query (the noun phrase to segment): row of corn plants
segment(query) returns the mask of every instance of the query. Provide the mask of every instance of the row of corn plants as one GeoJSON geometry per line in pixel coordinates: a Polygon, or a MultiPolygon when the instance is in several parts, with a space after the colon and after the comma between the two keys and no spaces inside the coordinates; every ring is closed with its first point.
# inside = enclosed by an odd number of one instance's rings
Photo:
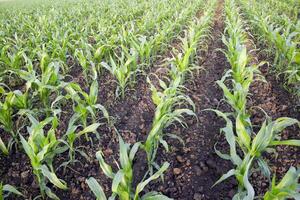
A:
{"type": "Polygon", "coordinates": [[[148,162],[151,167],[156,157],[156,155],[159,144],[162,144],[168,152],[168,145],[164,138],[166,136],[176,137],[174,135],[166,134],[164,133],[164,129],[175,122],[178,122],[185,127],[186,125],[183,120],[184,118],[184,114],[189,115],[195,115],[193,111],[195,107],[194,104],[189,97],[184,94],[184,84],[188,75],[191,75],[194,70],[200,68],[193,64],[197,58],[197,52],[200,46],[205,50],[205,42],[208,38],[210,34],[210,29],[213,17],[216,2],[212,1],[207,7],[201,18],[194,18],[189,24],[188,28],[184,32],[184,36],[180,39],[181,43],[179,49],[173,49],[173,57],[168,60],[170,66],[169,71],[169,78],[164,79],[154,76],[158,83],[159,87],[155,86],[151,81],[151,77],[146,78],[149,83],[152,93],[152,99],[156,107],[156,109],[151,130],[145,143],[145,149],[147,153],[148,162]],[[193,109],[183,108],[179,108],[183,105],[187,105],[193,109]]]}
{"type": "Polygon", "coordinates": [[[226,0],[225,3],[226,26],[223,38],[223,41],[227,48],[224,52],[231,67],[217,84],[222,88],[226,102],[230,105],[233,111],[229,113],[225,113],[218,110],[213,110],[217,115],[221,117],[226,121],[226,125],[221,131],[229,145],[229,153],[223,153],[216,149],[216,153],[223,159],[231,161],[234,167],[221,177],[215,184],[217,184],[232,176],[234,176],[238,184],[238,190],[232,199],[252,200],[256,198],[254,189],[249,180],[249,178],[255,169],[254,166],[258,166],[259,170],[267,177],[270,182],[269,189],[261,199],[268,200],[274,199],[281,200],[289,198],[299,198],[299,187],[298,180],[300,176],[300,170],[293,167],[291,167],[278,184],[274,174],[271,182],[271,171],[266,160],[263,157],[264,154],[276,151],[275,147],[278,145],[287,145],[300,146],[300,140],[281,140],[280,134],[286,127],[299,124],[298,120],[286,117],[279,118],[273,121],[268,115],[257,133],[255,132],[250,119],[251,115],[247,109],[247,98],[249,95],[249,88],[252,82],[258,79],[263,81],[258,69],[259,65],[250,64],[250,57],[246,45],[248,39],[239,10],[236,4],[235,0],[226,0]]]}
{"type": "Polygon", "coordinates": [[[287,19],[282,23],[274,23],[273,17],[274,15],[273,10],[266,11],[263,6],[265,4],[259,4],[251,1],[252,3],[242,0],[241,3],[244,11],[251,25],[253,33],[258,37],[259,41],[262,41],[268,48],[267,52],[274,57],[272,65],[274,66],[274,70],[279,76],[283,76],[285,81],[285,85],[287,89],[299,95],[300,67],[300,50],[298,45],[299,41],[299,28],[300,23],[298,22],[297,24],[288,19],[287,19]]]}
{"type": "MultiPolygon", "coordinates": [[[[210,34],[210,29],[216,1],[209,4],[205,9],[206,10],[201,18],[193,18],[184,32],[184,36],[180,40],[181,42],[180,49],[173,49],[174,58],[169,59],[167,63],[171,66],[169,69],[169,78],[166,77],[163,79],[154,74],[147,77],[152,93],[152,99],[156,107],[155,115],[153,120],[152,127],[145,142],[144,143],[138,142],[134,144],[131,148],[129,144],[125,143],[119,134],[120,163],[118,171],[114,172],[111,166],[107,164],[104,160],[102,151],[97,152],[96,156],[99,161],[100,166],[106,176],[113,180],[111,190],[113,194],[109,197],[113,199],[117,197],[122,200],[127,200],[131,199],[136,200],[165,199],[169,198],[157,192],[149,192],[140,197],[140,194],[147,184],[163,175],[163,172],[168,169],[169,163],[165,162],[161,167],[155,161],[158,148],[160,143],[168,151],[169,147],[164,137],[168,136],[181,139],[177,136],[163,132],[165,128],[176,122],[184,126],[187,126],[184,120],[184,116],[190,115],[195,117],[194,108],[194,104],[190,98],[184,94],[184,88],[183,84],[188,73],[191,73],[196,68],[193,64],[199,47],[204,48],[205,42],[208,38],[210,34]],[[145,174],[141,182],[134,188],[132,184],[133,174],[133,164],[134,158],[139,148],[143,149],[147,155],[149,169],[145,174]],[[153,83],[152,76],[154,77],[155,81],[159,86],[159,88],[153,83]]],[[[103,190],[95,178],[92,177],[87,179],[87,183],[97,198],[103,200],[107,199],[103,190]]]]}

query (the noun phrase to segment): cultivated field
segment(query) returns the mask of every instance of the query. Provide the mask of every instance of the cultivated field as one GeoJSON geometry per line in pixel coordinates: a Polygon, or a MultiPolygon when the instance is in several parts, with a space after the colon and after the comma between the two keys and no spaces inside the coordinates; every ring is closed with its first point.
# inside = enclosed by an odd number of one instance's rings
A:
{"type": "Polygon", "coordinates": [[[56,0],[6,1],[0,0],[0,200],[9,199],[114,200],[252,200],[256,199],[269,200],[300,199],[300,106],[300,0],[74,0],[56,0]]]}

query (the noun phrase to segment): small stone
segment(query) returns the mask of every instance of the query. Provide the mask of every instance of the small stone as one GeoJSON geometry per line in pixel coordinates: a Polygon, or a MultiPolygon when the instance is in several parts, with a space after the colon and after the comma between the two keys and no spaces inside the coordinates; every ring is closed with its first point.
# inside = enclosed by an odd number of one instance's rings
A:
{"type": "Polygon", "coordinates": [[[199,166],[195,166],[195,171],[197,176],[201,176],[202,175],[202,171],[200,167],[199,166]]]}
{"type": "Polygon", "coordinates": [[[142,130],[144,129],[144,125],[143,122],[140,126],[139,124],[139,129],[142,130]]]}
{"type": "Polygon", "coordinates": [[[28,170],[21,173],[21,178],[23,179],[27,179],[29,175],[29,172],[31,171],[28,170]]]}
{"type": "Polygon", "coordinates": [[[177,175],[181,174],[182,172],[183,171],[179,168],[174,168],[173,171],[174,174],[177,175]]]}
{"type": "Polygon", "coordinates": [[[216,165],[215,161],[214,161],[210,159],[208,160],[206,161],[208,162],[206,162],[208,166],[208,167],[213,168],[217,167],[216,166],[216,165]]]}
{"type": "Polygon", "coordinates": [[[281,108],[282,112],[283,111],[287,110],[288,106],[286,105],[282,105],[281,108]]]}
{"type": "Polygon", "coordinates": [[[183,157],[181,156],[177,156],[176,158],[178,162],[183,163],[184,161],[183,157]]]}
{"type": "Polygon", "coordinates": [[[81,192],[75,187],[74,186],[71,190],[71,194],[73,195],[77,195],[81,192]]]}
{"type": "Polygon", "coordinates": [[[205,167],[205,163],[201,161],[200,163],[200,167],[205,167]]]}
{"type": "Polygon", "coordinates": [[[186,166],[190,166],[191,165],[191,161],[189,160],[186,161],[186,166]]]}
{"type": "Polygon", "coordinates": [[[203,192],[204,188],[203,186],[200,186],[198,190],[198,192],[203,192]]]}
{"type": "Polygon", "coordinates": [[[105,156],[108,156],[112,154],[113,153],[112,149],[108,148],[104,150],[103,153],[105,156]]]}
{"type": "Polygon", "coordinates": [[[194,200],[202,200],[202,195],[198,193],[195,193],[193,197],[194,200]]]}

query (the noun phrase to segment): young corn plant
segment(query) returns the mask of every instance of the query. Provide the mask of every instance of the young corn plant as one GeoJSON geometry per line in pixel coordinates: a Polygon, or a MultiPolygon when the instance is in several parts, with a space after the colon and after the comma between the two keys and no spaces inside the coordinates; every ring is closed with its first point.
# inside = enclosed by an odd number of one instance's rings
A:
{"type": "Polygon", "coordinates": [[[299,121],[295,119],[285,117],[279,118],[273,121],[268,115],[267,118],[261,127],[257,134],[246,129],[247,128],[242,122],[242,115],[238,115],[235,122],[235,128],[232,122],[229,118],[230,114],[219,112],[221,111],[214,110],[215,113],[226,121],[226,127],[220,130],[225,134],[226,139],[230,147],[230,154],[224,154],[215,149],[217,154],[222,158],[227,160],[231,160],[236,167],[236,169],[232,169],[220,178],[216,183],[217,184],[234,175],[238,181],[239,185],[237,196],[241,199],[254,199],[254,191],[248,179],[251,173],[252,166],[256,161],[262,173],[270,179],[270,175],[271,173],[267,163],[264,160],[262,156],[264,152],[274,152],[276,151],[274,147],[279,145],[300,146],[300,140],[281,140],[280,136],[279,134],[287,127],[297,124],[299,125],[299,121]],[[243,154],[242,159],[237,153],[237,146],[242,150],[243,154]]]}
{"type": "Polygon", "coordinates": [[[117,59],[114,59],[111,55],[110,58],[110,64],[104,63],[106,62],[101,62],[102,66],[110,72],[117,80],[118,86],[116,92],[116,96],[121,96],[122,100],[125,96],[125,94],[128,84],[130,83],[131,79],[135,74],[137,71],[137,55],[136,51],[125,53],[122,49],[121,56],[121,57],[116,56],[117,59]]]}
{"type": "Polygon", "coordinates": [[[0,181],[0,200],[4,200],[6,197],[7,199],[10,194],[14,194],[18,196],[24,197],[24,195],[13,186],[8,184],[3,185],[2,181],[1,183],[0,181]]]}
{"type": "Polygon", "coordinates": [[[26,91],[27,95],[31,89],[33,92],[33,96],[38,95],[43,105],[47,110],[51,110],[50,105],[51,107],[51,95],[54,94],[58,97],[60,93],[60,89],[64,87],[65,83],[62,81],[62,77],[60,73],[61,66],[59,62],[52,62],[50,58],[47,54],[43,53],[44,54],[40,55],[41,59],[39,65],[39,69],[34,69],[32,60],[25,56],[26,64],[26,70],[22,69],[16,70],[13,72],[20,76],[20,78],[26,81],[26,91]],[[40,74],[38,74],[38,70],[40,70],[40,74]]]}
{"type": "Polygon", "coordinates": [[[27,107],[27,95],[22,93],[21,91],[17,90],[10,92],[6,92],[4,88],[0,86],[0,95],[3,95],[4,101],[5,102],[0,102],[0,128],[3,128],[5,132],[11,134],[12,138],[9,142],[7,147],[1,138],[0,139],[0,150],[6,155],[8,155],[10,149],[15,142],[18,142],[18,139],[15,126],[14,127],[13,119],[15,112],[15,110],[26,109],[27,107]]]}
{"type": "MultiPolygon", "coordinates": [[[[155,113],[151,129],[149,133],[146,141],[143,147],[147,153],[147,157],[149,166],[155,163],[154,162],[159,144],[160,142],[167,151],[168,149],[168,145],[164,138],[165,135],[163,129],[178,121],[183,127],[188,125],[183,121],[184,115],[196,116],[194,112],[195,106],[193,102],[187,95],[183,94],[182,90],[181,81],[181,76],[177,76],[176,80],[170,82],[169,86],[161,79],[157,78],[160,85],[163,91],[159,91],[152,83],[148,76],[147,81],[150,85],[150,87],[152,94],[152,99],[156,107],[155,113]],[[192,107],[192,109],[179,107],[185,105],[192,107]]],[[[168,134],[170,136],[176,136],[168,134]]]]}
{"type": "Polygon", "coordinates": [[[228,39],[223,36],[223,41],[227,48],[226,56],[231,65],[232,69],[227,72],[217,84],[223,89],[224,95],[227,101],[233,108],[236,112],[228,114],[216,110],[212,110],[226,121],[226,126],[220,130],[224,135],[230,147],[230,154],[224,154],[215,149],[217,154],[224,159],[229,160],[236,166],[222,176],[216,183],[217,184],[234,175],[238,183],[238,192],[232,199],[251,200],[255,198],[255,193],[253,188],[248,179],[252,172],[252,166],[257,163],[261,171],[270,179],[271,173],[267,164],[262,157],[262,153],[275,151],[274,146],[281,145],[285,145],[300,146],[300,140],[281,140],[279,133],[287,127],[295,124],[299,124],[298,120],[286,117],[280,118],[274,121],[268,116],[258,132],[254,133],[248,112],[246,109],[247,97],[249,91],[249,87],[253,80],[254,72],[258,73],[258,66],[252,67],[247,67],[248,59],[247,50],[244,44],[246,40],[242,24],[239,19],[237,10],[235,10],[234,0],[229,0],[225,2],[225,8],[227,20],[227,27],[226,31],[228,35],[228,39]],[[232,75],[232,90],[229,89],[223,82],[232,75]],[[235,119],[234,124],[228,117],[232,115],[235,119]],[[237,153],[238,149],[242,150],[240,154],[237,153]]]}
{"type": "MultiPolygon", "coordinates": [[[[157,192],[149,192],[141,196],[140,194],[149,183],[154,180],[159,178],[167,169],[170,163],[165,162],[161,168],[155,173],[151,176],[141,182],[134,189],[132,184],[133,182],[133,162],[136,154],[141,144],[140,142],[135,143],[131,148],[129,144],[125,143],[119,134],[120,164],[117,165],[119,169],[116,173],[112,171],[112,167],[105,162],[103,156],[103,152],[99,151],[95,154],[98,160],[101,168],[106,176],[112,179],[112,185],[111,189],[113,194],[108,199],[115,199],[116,197],[121,200],[149,200],[153,199],[162,200],[169,200],[169,198],[157,192]]],[[[99,184],[93,177],[86,180],[86,181],[91,190],[95,195],[97,199],[102,200],[107,200],[106,196],[102,188],[99,184]]]]}
{"type": "Polygon", "coordinates": [[[63,138],[62,142],[66,144],[68,146],[69,152],[69,161],[66,163],[65,164],[76,161],[75,159],[75,155],[77,151],[78,152],[86,157],[88,157],[84,152],[77,147],[74,146],[74,143],[78,138],[79,140],[82,135],[85,135],[89,133],[96,133],[97,128],[102,124],[98,123],[94,123],[84,128],[82,129],[84,130],[79,131],[77,130],[81,127],[80,125],[76,125],[76,123],[80,117],[78,114],[74,114],[71,118],[69,122],[67,130],[63,138]]]}
{"type": "Polygon", "coordinates": [[[21,142],[24,149],[26,153],[30,160],[34,175],[35,175],[40,188],[41,197],[45,198],[47,196],[52,199],[59,199],[51,190],[47,185],[48,182],[50,182],[57,187],[61,189],[67,189],[67,186],[65,182],[57,177],[53,168],[52,163],[55,156],[67,150],[67,147],[60,147],[60,142],[56,139],[55,132],[58,125],[58,121],[56,117],[49,117],[44,120],[40,122],[35,119],[32,115],[28,114],[27,115],[31,123],[31,126],[27,128],[29,135],[27,141],[20,133],[21,142]],[[47,131],[44,130],[46,125],[50,125],[52,127],[47,131]]]}
{"type": "MultiPolygon", "coordinates": [[[[138,61],[139,63],[147,66],[148,65],[151,63],[151,55],[156,54],[154,53],[158,51],[154,43],[156,41],[152,38],[154,37],[149,37],[142,35],[138,35],[130,34],[130,46],[132,46],[138,54],[138,61]]],[[[141,66],[143,70],[143,68],[145,66],[141,66]]]]}
{"type": "Polygon", "coordinates": [[[82,68],[83,74],[85,78],[85,80],[89,80],[89,74],[91,74],[92,80],[95,80],[97,77],[97,69],[95,63],[93,62],[94,56],[99,56],[100,52],[98,50],[98,52],[96,51],[94,55],[92,52],[93,48],[90,44],[86,44],[85,41],[81,41],[81,43],[82,49],[76,49],[74,54],[79,63],[82,68]]]}
{"type": "Polygon", "coordinates": [[[296,167],[291,167],[277,185],[276,182],[276,178],[275,176],[273,177],[271,186],[264,196],[263,200],[285,200],[291,198],[296,199],[296,200],[300,198],[300,186],[299,182],[300,174],[300,170],[295,168],[296,167]]]}
{"type": "Polygon", "coordinates": [[[4,70],[0,73],[5,72],[5,70],[18,69],[19,69],[23,66],[24,62],[24,57],[23,59],[24,54],[24,50],[22,49],[19,50],[14,48],[13,48],[10,44],[6,45],[1,49],[0,58],[0,69],[4,70]]]}
{"type": "Polygon", "coordinates": [[[105,107],[98,103],[97,102],[98,98],[99,86],[97,80],[94,80],[91,85],[89,89],[89,93],[83,91],[79,85],[75,83],[69,83],[65,88],[68,94],[66,97],[68,99],[72,99],[73,103],[73,109],[76,114],[80,119],[83,126],[85,129],[87,126],[87,121],[90,115],[93,122],[94,123],[96,123],[97,115],[97,110],[100,110],[105,118],[109,121],[109,115],[105,107]]]}

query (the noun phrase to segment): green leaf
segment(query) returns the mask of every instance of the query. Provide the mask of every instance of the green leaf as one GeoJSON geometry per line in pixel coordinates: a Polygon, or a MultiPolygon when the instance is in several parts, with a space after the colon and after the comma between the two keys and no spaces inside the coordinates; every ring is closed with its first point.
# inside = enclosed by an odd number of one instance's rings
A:
{"type": "Polygon", "coordinates": [[[56,174],[50,171],[49,170],[47,166],[46,165],[42,165],[40,168],[43,175],[48,178],[49,181],[56,186],[61,189],[67,189],[67,188],[66,184],[61,182],[61,180],[57,178],[56,174]]]}
{"type": "Polygon", "coordinates": [[[91,103],[91,104],[95,104],[97,103],[98,91],[99,93],[98,88],[98,86],[99,88],[98,83],[96,79],[95,82],[94,80],[90,88],[90,92],[89,96],[91,103]]]}
{"type": "Polygon", "coordinates": [[[292,146],[296,146],[300,147],[300,140],[284,140],[282,141],[272,141],[270,145],[270,146],[285,145],[292,146]]]}
{"type": "Polygon", "coordinates": [[[114,178],[114,173],[112,171],[112,167],[105,162],[102,155],[103,154],[102,151],[99,151],[96,153],[96,157],[99,162],[100,166],[103,171],[105,175],[112,179],[114,178]]]}
{"type": "Polygon", "coordinates": [[[242,144],[243,145],[249,150],[250,148],[251,139],[250,136],[246,130],[246,129],[241,119],[241,115],[238,115],[236,119],[236,134],[237,132],[238,139],[242,144]]]}
{"type": "Polygon", "coordinates": [[[135,196],[137,197],[140,192],[142,192],[146,185],[147,185],[152,181],[160,177],[164,172],[165,171],[166,171],[170,164],[167,162],[165,162],[161,168],[154,174],[144,181],[138,184],[136,188],[136,191],[135,196]]]}
{"type": "Polygon", "coordinates": [[[126,171],[131,168],[131,161],[129,160],[128,153],[128,145],[124,143],[124,142],[121,136],[118,133],[119,141],[120,157],[120,161],[122,168],[126,171]]]}
{"type": "Polygon", "coordinates": [[[37,166],[39,163],[38,164],[36,156],[33,150],[29,144],[24,138],[21,134],[20,137],[23,148],[25,151],[27,155],[30,159],[31,161],[31,165],[32,163],[33,167],[37,166]]]}
{"type": "Polygon", "coordinates": [[[164,195],[160,194],[156,192],[149,192],[142,196],[141,200],[174,200],[164,195]]]}
{"type": "Polygon", "coordinates": [[[4,185],[2,190],[7,192],[17,194],[15,195],[23,196],[23,197],[25,196],[14,187],[11,185],[7,184],[5,185],[4,185]]]}
{"type": "Polygon", "coordinates": [[[122,170],[119,170],[114,177],[112,184],[112,192],[114,193],[118,193],[118,189],[120,184],[124,178],[125,175],[124,174],[122,170]]]}
{"type": "Polygon", "coordinates": [[[95,104],[97,105],[94,105],[94,107],[100,110],[101,110],[103,115],[106,119],[107,120],[109,121],[110,119],[109,118],[109,114],[105,107],[99,104],[95,104]]]}
{"type": "Polygon", "coordinates": [[[232,169],[230,170],[225,174],[221,176],[219,180],[215,183],[214,184],[212,187],[213,187],[218,184],[230,177],[234,175],[235,175],[236,172],[235,169],[232,169]]]}
{"type": "Polygon", "coordinates": [[[274,123],[273,128],[275,134],[278,133],[279,133],[287,127],[295,124],[299,124],[299,121],[296,119],[291,118],[287,117],[282,117],[277,119],[272,123],[274,123]]]}
{"type": "Polygon", "coordinates": [[[56,200],[60,200],[58,196],[57,198],[57,195],[53,193],[49,187],[45,187],[45,191],[48,197],[50,197],[52,199],[56,200]]]}
{"type": "Polygon", "coordinates": [[[129,158],[131,162],[132,162],[134,158],[136,153],[137,153],[138,150],[141,145],[141,142],[136,142],[131,149],[129,154],[129,158]]]}
{"type": "Polygon", "coordinates": [[[86,183],[87,183],[89,187],[92,191],[96,197],[97,199],[98,200],[107,200],[107,199],[104,192],[102,188],[96,180],[92,177],[88,178],[90,179],[86,179],[86,183]]]}
{"type": "Polygon", "coordinates": [[[89,133],[95,132],[97,129],[101,124],[99,123],[95,123],[93,124],[92,124],[88,126],[81,131],[77,134],[77,137],[79,137],[84,134],[89,133]]]}
{"type": "Polygon", "coordinates": [[[2,154],[8,155],[9,153],[8,149],[7,148],[1,138],[0,136],[0,150],[4,153],[2,154]]]}

